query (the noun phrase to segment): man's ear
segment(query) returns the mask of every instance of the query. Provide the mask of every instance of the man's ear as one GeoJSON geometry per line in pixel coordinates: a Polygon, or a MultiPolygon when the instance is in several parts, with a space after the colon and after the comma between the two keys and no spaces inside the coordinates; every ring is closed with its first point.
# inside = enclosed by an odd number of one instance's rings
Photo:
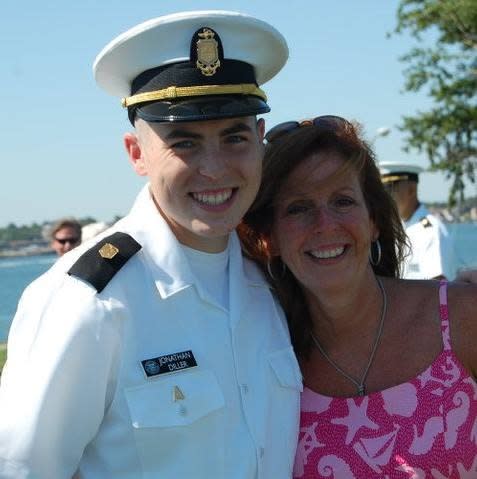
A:
{"type": "Polygon", "coordinates": [[[263,142],[265,133],[265,120],[262,118],[261,118],[257,120],[257,130],[260,141],[263,142]]]}
{"type": "Polygon", "coordinates": [[[125,148],[127,152],[130,161],[136,173],[140,176],[147,176],[147,168],[143,156],[141,147],[138,136],[136,133],[129,132],[125,134],[123,139],[125,148]]]}

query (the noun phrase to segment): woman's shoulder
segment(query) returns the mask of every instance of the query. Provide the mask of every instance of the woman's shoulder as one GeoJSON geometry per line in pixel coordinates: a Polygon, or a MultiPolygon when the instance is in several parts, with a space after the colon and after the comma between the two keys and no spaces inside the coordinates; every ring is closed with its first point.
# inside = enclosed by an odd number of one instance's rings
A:
{"type": "Polygon", "coordinates": [[[431,308],[435,307],[438,308],[439,302],[438,300],[439,296],[438,292],[440,283],[436,280],[413,280],[393,278],[384,278],[384,285],[389,290],[389,294],[393,297],[397,303],[401,305],[404,310],[409,312],[416,309],[431,308]]]}
{"type": "MultiPolygon", "coordinates": [[[[440,280],[421,280],[391,279],[393,286],[399,291],[402,296],[406,296],[412,299],[425,301],[431,298],[438,298],[440,286],[443,282],[440,280]]],[[[470,312],[477,304],[477,284],[463,282],[451,281],[447,282],[447,296],[449,304],[453,304],[454,308],[464,311],[466,308],[470,312]]]]}
{"type": "MultiPolygon", "coordinates": [[[[447,282],[447,296],[444,289],[441,289],[441,282],[437,280],[416,280],[388,279],[387,283],[392,301],[392,310],[397,318],[397,334],[402,334],[403,329],[413,337],[426,338],[426,347],[442,348],[441,328],[438,327],[438,322],[445,317],[441,313],[446,310],[439,306],[447,305],[450,333],[450,342],[452,350],[466,368],[473,376],[477,378],[477,348],[475,348],[475,338],[477,338],[477,285],[464,283],[447,282]]],[[[423,342],[420,347],[425,347],[423,342]]]]}
{"type": "Polygon", "coordinates": [[[469,323],[469,328],[477,332],[477,284],[472,284],[461,282],[447,282],[447,294],[442,294],[441,289],[441,281],[435,280],[420,280],[388,279],[387,282],[389,288],[390,294],[394,296],[397,303],[405,310],[409,312],[415,310],[422,311],[426,310],[432,313],[432,310],[438,310],[440,303],[447,303],[450,320],[454,323],[458,321],[464,321],[469,323]]]}
{"type": "MultiPolygon", "coordinates": [[[[456,303],[455,306],[459,309],[465,309],[474,308],[477,304],[477,284],[470,283],[464,282],[453,281],[448,283],[448,292],[449,302],[456,303]]],[[[470,312],[475,314],[476,310],[470,312]]]]}
{"type": "Polygon", "coordinates": [[[477,285],[457,282],[450,282],[448,285],[448,308],[452,349],[461,360],[468,370],[472,372],[473,376],[477,378],[477,350],[475,347],[475,338],[477,338],[477,285]]]}
{"type": "Polygon", "coordinates": [[[449,317],[451,324],[455,324],[454,329],[460,323],[467,333],[477,333],[477,285],[459,282],[450,282],[448,285],[448,303],[449,317]]]}

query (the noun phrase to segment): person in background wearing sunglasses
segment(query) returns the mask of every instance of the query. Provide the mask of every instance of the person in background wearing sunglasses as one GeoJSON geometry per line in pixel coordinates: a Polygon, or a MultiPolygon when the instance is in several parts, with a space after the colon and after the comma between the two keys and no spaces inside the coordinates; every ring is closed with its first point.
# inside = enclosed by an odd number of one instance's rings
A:
{"type": "Polygon", "coordinates": [[[82,239],[82,228],[80,223],[74,219],[69,218],[65,218],[59,220],[54,224],[50,233],[50,237],[51,239],[50,244],[58,256],[62,256],[80,244],[82,239]]]}
{"type": "Polygon", "coordinates": [[[399,268],[406,251],[406,238],[398,212],[390,194],[384,189],[372,150],[362,139],[358,126],[338,117],[327,116],[300,123],[290,122],[279,125],[268,132],[262,184],[257,198],[240,227],[240,234],[246,254],[258,262],[274,287],[287,315],[294,348],[300,364],[304,382],[301,404],[300,434],[294,470],[294,478],[337,478],[477,477],[477,348],[477,286],[459,283],[399,279],[399,268]]]}

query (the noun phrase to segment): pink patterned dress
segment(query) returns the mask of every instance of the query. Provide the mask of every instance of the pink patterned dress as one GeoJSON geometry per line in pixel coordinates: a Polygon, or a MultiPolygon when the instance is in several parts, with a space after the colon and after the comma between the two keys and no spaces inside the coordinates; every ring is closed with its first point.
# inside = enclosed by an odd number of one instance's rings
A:
{"type": "Polygon", "coordinates": [[[439,289],[441,326],[443,341],[443,351],[429,367],[414,379],[390,388],[361,397],[345,398],[333,398],[322,395],[305,388],[302,394],[300,434],[294,470],[294,479],[326,478],[339,479],[411,478],[416,479],[477,478],[477,384],[452,351],[450,340],[447,301],[447,282],[442,282],[439,289]]]}

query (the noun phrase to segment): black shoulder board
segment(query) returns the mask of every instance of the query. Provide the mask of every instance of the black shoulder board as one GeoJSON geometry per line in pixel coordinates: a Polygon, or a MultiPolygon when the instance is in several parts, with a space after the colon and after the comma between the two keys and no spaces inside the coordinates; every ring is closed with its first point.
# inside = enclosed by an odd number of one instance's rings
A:
{"type": "Polygon", "coordinates": [[[83,254],[69,270],[68,274],[79,278],[89,283],[96,289],[98,293],[102,291],[113,277],[134,254],[141,249],[141,245],[134,240],[130,235],[121,232],[117,232],[107,237],[106,237],[83,254]]]}
{"type": "Polygon", "coordinates": [[[423,217],[420,221],[420,222],[424,228],[432,227],[432,224],[427,217],[423,217]]]}

